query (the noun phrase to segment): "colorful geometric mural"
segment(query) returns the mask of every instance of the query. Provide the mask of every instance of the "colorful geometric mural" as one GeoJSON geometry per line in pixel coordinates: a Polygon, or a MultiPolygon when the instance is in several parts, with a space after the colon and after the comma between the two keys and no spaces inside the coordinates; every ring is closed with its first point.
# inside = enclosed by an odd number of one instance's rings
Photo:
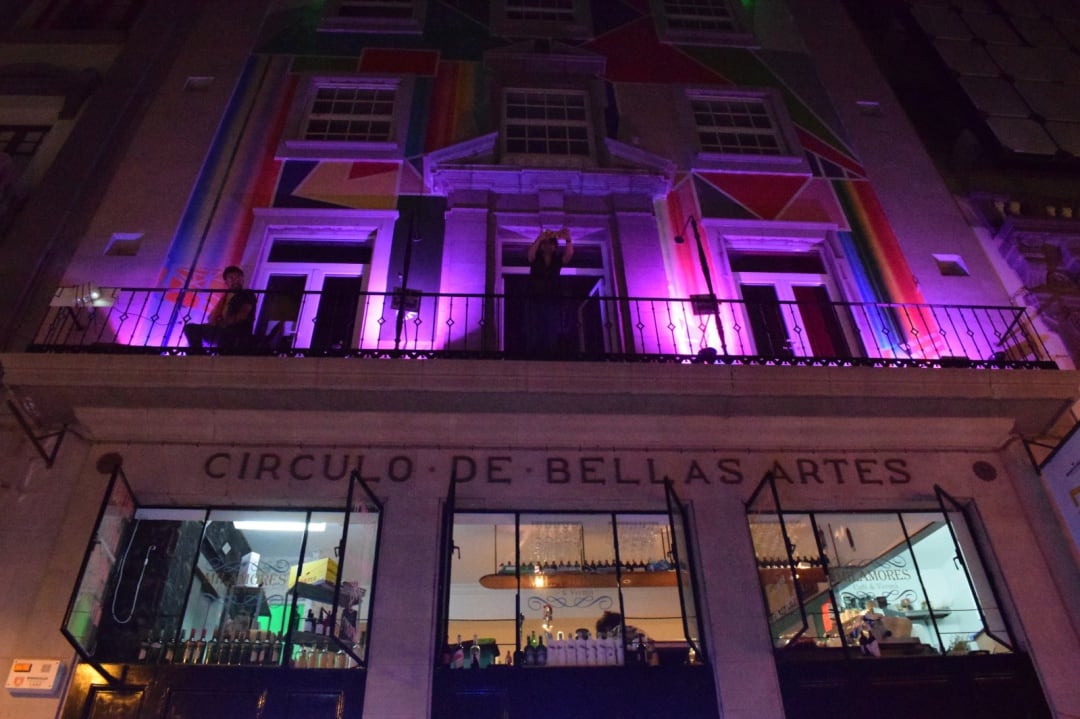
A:
{"type": "MultiPolygon", "coordinates": [[[[253,211],[258,207],[377,209],[396,208],[402,195],[426,195],[422,167],[426,154],[496,131],[492,75],[484,64],[485,52],[521,41],[500,36],[489,27],[489,3],[479,0],[429,0],[423,34],[319,33],[320,3],[297,2],[267,19],[258,52],[232,105],[191,207],[173,246],[163,280],[175,284],[187,281],[189,268],[212,270],[240,258],[253,211]],[[363,162],[281,160],[276,157],[300,72],[355,72],[412,77],[412,91],[402,160],[363,162]]],[[[843,230],[862,301],[916,301],[920,299],[895,237],[808,61],[798,52],[730,47],[682,46],[659,40],[649,0],[593,0],[589,6],[595,35],[577,47],[604,59],[607,103],[604,127],[616,140],[622,127],[619,87],[646,84],[736,86],[775,89],[783,100],[810,174],[683,169],[669,196],[657,203],[663,234],[677,235],[691,217],[834,223],[843,230]]],[[[682,245],[678,251],[668,251],[675,290],[697,291],[697,261],[682,245]]]]}

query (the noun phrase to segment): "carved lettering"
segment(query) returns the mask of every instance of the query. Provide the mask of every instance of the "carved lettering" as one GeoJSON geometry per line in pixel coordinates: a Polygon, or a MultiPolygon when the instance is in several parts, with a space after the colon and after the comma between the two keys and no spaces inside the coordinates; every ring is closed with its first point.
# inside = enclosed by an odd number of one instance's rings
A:
{"type": "Polygon", "coordinates": [[[280,457],[274,454],[268,453],[263,453],[259,455],[258,467],[254,479],[261,480],[265,473],[269,473],[271,478],[275,480],[279,480],[278,471],[280,464],[280,457]]]}
{"type": "Polygon", "coordinates": [[[692,460],[688,469],[685,481],[686,484],[690,484],[694,481],[702,481],[706,484],[710,484],[710,481],[701,467],[696,460],[692,460]]]}
{"type": "Polygon", "coordinates": [[[869,459],[856,459],[855,464],[856,470],[858,474],[860,483],[881,485],[884,484],[884,480],[872,478],[872,475],[878,463],[877,460],[869,459]]]}
{"type": "Polygon", "coordinates": [[[204,465],[204,471],[207,476],[214,479],[221,479],[226,477],[229,466],[230,455],[227,453],[215,453],[208,457],[204,465]],[[224,465],[220,471],[215,471],[212,467],[219,465],[219,463],[224,465]]]}
{"type": "Polygon", "coordinates": [[[618,484],[640,484],[641,479],[628,478],[624,479],[622,473],[622,465],[621,458],[617,457],[613,460],[615,483],[618,484]]]}
{"type": "Polygon", "coordinates": [[[310,471],[305,474],[301,473],[298,467],[301,461],[314,462],[314,455],[306,454],[302,454],[297,456],[290,462],[290,476],[295,479],[303,481],[309,480],[314,476],[310,471]]]}
{"type": "Polygon", "coordinates": [[[452,458],[451,467],[451,481],[457,483],[465,483],[470,481],[476,477],[476,462],[470,457],[462,455],[456,455],[452,458]]]}
{"type": "Polygon", "coordinates": [[[603,465],[604,459],[596,457],[583,457],[580,461],[581,475],[583,483],[605,484],[607,480],[603,477],[599,477],[595,476],[595,472],[603,465]]]}
{"type": "Polygon", "coordinates": [[[832,467],[838,484],[844,484],[844,480],[842,467],[848,464],[847,459],[834,459],[828,458],[821,460],[823,464],[828,465],[832,467]]]}
{"type": "Polygon", "coordinates": [[[729,458],[725,459],[721,459],[716,463],[721,472],[720,481],[725,484],[738,484],[742,482],[744,478],[743,474],[740,468],[740,460],[736,458],[729,458]]]}
{"type": "Polygon", "coordinates": [[[808,484],[811,479],[817,484],[824,484],[818,472],[818,465],[814,460],[800,458],[796,460],[800,481],[803,484],[808,484]]]}
{"type": "Polygon", "coordinates": [[[487,467],[487,481],[490,483],[501,483],[510,484],[512,480],[511,476],[502,474],[505,468],[512,463],[512,457],[508,456],[495,456],[488,458],[487,467]]]}
{"type": "Polygon", "coordinates": [[[411,478],[413,470],[413,463],[410,457],[400,455],[392,458],[388,466],[387,472],[390,480],[396,482],[403,482],[407,481],[411,478]]]}
{"type": "Polygon", "coordinates": [[[888,477],[891,484],[905,484],[910,482],[912,478],[911,474],[904,459],[892,458],[884,460],[884,465],[892,474],[888,477]]]}
{"type": "Polygon", "coordinates": [[[548,458],[546,463],[547,469],[547,482],[554,484],[564,484],[569,483],[571,478],[569,470],[569,464],[566,459],[558,458],[548,458]]]}

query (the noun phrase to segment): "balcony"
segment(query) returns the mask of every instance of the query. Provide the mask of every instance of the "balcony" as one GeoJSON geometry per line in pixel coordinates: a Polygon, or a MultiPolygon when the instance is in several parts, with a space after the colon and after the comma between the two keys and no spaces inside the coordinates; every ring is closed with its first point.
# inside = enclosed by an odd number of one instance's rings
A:
{"type": "MultiPolygon", "coordinates": [[[[528,297],[494,294],[446,294],[411,292],[255,292],[257,302],[253,325],[221,347],[209,347],[199,353],[306,357],[510,359],[550,359],[603,362],[711,363],[734,365],[917,367],[964,367],[1010,369],[1056,369],[1042,341],[1020,307],[861,303],[756,302],[698,296],[686,299],[594,296],[561,299],[541,306],[528,297]],[[539,351],[530,335],[539,311],[549,334],[539,351]]],[[[28,352],[194,355],[185,338],[185,325],[204,322],[226,291],[134,288],[93,289],[86,287],[60,289],[28,352]]]]}

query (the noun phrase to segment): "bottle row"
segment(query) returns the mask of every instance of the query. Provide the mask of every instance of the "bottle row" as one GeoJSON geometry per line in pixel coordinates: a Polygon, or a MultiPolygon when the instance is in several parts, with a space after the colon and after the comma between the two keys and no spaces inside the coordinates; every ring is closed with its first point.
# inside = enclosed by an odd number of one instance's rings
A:
{"type": "Polygon", "coordinates": [[[214,630],[209,639],[205,627],[199,633],[192,627],[186,637],[182,630],[178,636],[166,630],[151,633],[139,643],[138,663],[147,664],[236,665],[264,665],[275,666],[280,664],[284,643],[281,636],[268,631],[256,630],[225,632],[214,630]]]}
{"type": "Polygon", "coordinates": [[[565,562],[561,561],[530,562],[522,563],[519,567],[512,563],[501,563],[497,573],[501,575],[510,575],[519,574],[524,575],[570,573],[614,573],[617,567],[622,573],[667,571],[674,568],[670,561],[664,560],[632,561],[619,563],[613,560],[565,562]]]}
{"type": "MultiPolygon", "coordinates": [[[[627,645],[614,634],[589,637],[566,638],[561,631],[554,637],[549,633],[539,636],[533,632],[520,651],[513,655],[508,651],[504,659],[495,658],[490,664],[529,667],[560,666],[622,666],[628,664],[655,664],[657,657],[648,640],[638,635],[627,645]]],[[[471,645],[467,648],[459,635],[457,644],[449,658],[448,666],[452,669],[481,668],[490,665],[482,659],[481,648],[475,637],[471,645]]]]}
{"type": "MultiPolygon", "coordinates": [[[[235,666],[278,666],[282,665],[285,642],[281,634],[260,630],[221,632],[214,630],[208,640],[206,628],[198,632],[194,627],[186,634],[182,631],[176,636],[165,630],[152,632],[140,642],[137,662],[143,664],[169,664],[235,666]]],[[[363,639],[361,635],[361,643],[353,646],[351,655],[335,643],[323,641],[293,644],[289,665],[298,668],[350,668],[358,666],[352,654],[361,657],[363,639]]]]}

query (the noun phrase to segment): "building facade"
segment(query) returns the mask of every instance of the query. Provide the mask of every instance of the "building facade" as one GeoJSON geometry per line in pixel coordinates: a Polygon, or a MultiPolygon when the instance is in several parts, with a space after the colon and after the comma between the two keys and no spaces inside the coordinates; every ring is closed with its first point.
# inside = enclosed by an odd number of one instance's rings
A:
{"type": "MultiPolygon", "coordinates": [[[[1026,312],[860,34],[859,15],[838,1],[514,0],[147,0],[141,3],[25,2],[12,6],[3,48],[16,72],[37,45],[70,51],[49,56],[70,75],[97,52],[99,81],[40,139],[3,237],[4,520],[0,541],[18,559],[4,568],[0,663],[10,673],[0,717],[231,717],[836,716],[1080,716],[1074,673],[1080,639],[1071,601],[1080,589],[1076,550],[1039,474],[1042,461],[1071,426],[1079,392],[1070,337],[1040,313],[1026,312]]],[[[0,95],[0,120],[22,128],[20,87],[39,87],[13,81],[0,95]]]]}

